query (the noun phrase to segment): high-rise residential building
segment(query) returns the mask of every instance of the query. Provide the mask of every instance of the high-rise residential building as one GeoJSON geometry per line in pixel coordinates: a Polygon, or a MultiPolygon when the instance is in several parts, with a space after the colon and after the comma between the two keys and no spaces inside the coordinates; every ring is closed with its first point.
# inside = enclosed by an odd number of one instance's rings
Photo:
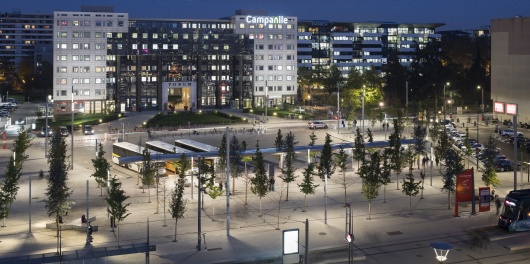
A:
{"type": "Polygon", "coordinates": [[[35,54],[51,53],[53,40],[52,36],[53,32],[53,14],[22,14],[18,9],[11,12],[0,13],[0,57],[12,63],[17,70],[25,58],[33,62],[39,63],[46,59],[41,56],[34,58],[35,54]]]}
{"type": "Polygon", "coordinates": [[[112,45],[110,36],[114,34],[122,34],[128,32],[128,13],[114,13],[112,8],[104,7],[97,8],[86,7],[81,12],[58,11],[54,12],[53,57],[53,90],[54,112],[59,113],[65,112],[100,113],[107,111],[114,111],[114,103],[108,100],[112,96],[107,89],[106,61],[113,56],[107,53],[108,45],[112,45]]]}

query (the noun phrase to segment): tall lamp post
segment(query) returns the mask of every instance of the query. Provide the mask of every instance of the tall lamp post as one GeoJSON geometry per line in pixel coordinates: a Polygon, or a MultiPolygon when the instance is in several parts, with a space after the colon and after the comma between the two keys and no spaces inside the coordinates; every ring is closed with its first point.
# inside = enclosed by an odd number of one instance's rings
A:
{"type": "Polygon", "coordinates": [[[477,89],[480,90],[481,90],[482,98],[482,106],[481,108],[483,114],[485,110],[484,99],[484,89],[481,88],[481,86],[477,86],[477,89]]]}
{"type": "Polygon", "coordinates": [[[443,89],[444,106],[444,122],[446,119],[446,107],[447,109],[446,100],[446,86],[448,86],[451,84],[448,82],[444,84],[443,89]]]}
{"type": "Polygon", "coordinates": [[[49,100],[51,97],[51,95],[47,95],[46,100],[46,110],[45,117],[45,156],[47,159],[48,155],[48,115],[49,109],[48,111],[49,100]]]}
{"type": "Polygon", "coordinates": [[[341,85],[337,84],[337,134],[339,134],[340,122],[341,117],[340,104],[340,86],[341,85]]]}

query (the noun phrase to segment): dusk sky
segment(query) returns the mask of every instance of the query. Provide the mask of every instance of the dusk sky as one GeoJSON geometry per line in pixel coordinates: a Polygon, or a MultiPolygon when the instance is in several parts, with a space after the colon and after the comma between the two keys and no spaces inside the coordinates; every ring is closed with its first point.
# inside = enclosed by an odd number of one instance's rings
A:
{"type": "Polygon", "coordinates": [[[472,29],[491,25],[491,18],[501,18],[530,15],[530,1],[526,0],[1,0],[0,12],[10,12],[17,8],[24,13],[50,13],[54,11],[79,11],[82,5],[103,5],[114,6],[116,12],[128,12],[130,18],[183,18],[214,19],[230,16],[238,9],[264,9],[269,11],[269,15],[275,15],[296,16],[302,20],[320,19],[341,22],[355,22],[384,21],[402,23],[429,23],[434,22],[447,24],[440,30],[465,29],[472,29]]]}

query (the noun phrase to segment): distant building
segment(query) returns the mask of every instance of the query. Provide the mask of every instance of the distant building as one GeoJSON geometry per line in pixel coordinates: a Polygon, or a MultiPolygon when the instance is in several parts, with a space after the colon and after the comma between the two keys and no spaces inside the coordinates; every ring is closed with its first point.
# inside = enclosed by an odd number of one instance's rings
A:
{"type": "MultiPolygon", "coordinates": [[[[515,17],[507,18],[493,19],[491,29],[491,99],[494,101],[507,103],[518,104],[518,122],[530,123],[530,107],[528,103],[530,100],[530,91],[529,87],[530,81],[530,45],[530,17],[515,17]]],[[[494,114],[500,119],[512,119],[511,116],[504,114],[494,114]]]]}
{"type": "Polygon", "coordinates": [[[0,13],[0,57],[14,64],[16,70],[24,59],[34,60],[42,62],[52,56],[41,56],[34,58],[35,53],[47,53],[51,55],[53,40],[53,14],[22,14],[18,9],[11,12],[0,13]]]}
{"type": "Polygon", "coordinates": [[[345,76],[353,68],[363,71],[373,66],[376,70],[382,70],[384,64],[386,64],[390,53],[396,51],[400,62],[404,66],[410,65],[417,48],[423,48],[429,41],[440,40],[441,34],[435,33],[435,29],[445,24],[439,23],[403,24],[388,22],[337,22],[318,20],[298,21],[298,67],[316,68],[317,66],[328,67],[335,63],[345,76]]]}
{"type": "MultiPolygon", "coordinates": [[[[270,16],[266,10],[237,10],[235,15],[219,19],[151,19],[129,18],[127,13],[118,13],[110,6],[83,6],[81,11],[57,11],[52,15],[27,15],[36,18],[42,17],[42,24],[27,27],[43,28],[36,35],[27,37],[36,41],[26,48],[23,41],[15,37],[15,44],[0,50],[1,54],[8,54],[17,45],[20,56],[33,56],[36,66],[48,58],[52,58],[54,77],[53,90],[54,110],[56,114],[74,112],[95,113],[114,111],[164,110],[178,104],[193,109],[226,107],[239,108],[274,106],[297,103],[298,96],[297,73],[298,67],[325,68],[336,64],[345,76],[352,68],[362,70],[374,67],[378,70],[383,70],[390,54],[396,52],[402,65],[409,66],[417,48],[422,48],[430,41],[439,40],[441,36],[434,31],[443,24],[437,23],[415,24],[400,24],[388,22],[335,22],[315,20],[299,21],[296,17],[284,16],[270,16]],[[42,39],[42,43],[37,43],[37,39],[42,39]]],[[[20,13],[8,17],[25,17],[20,13]]],[[[0,34],[7,34],[10,30],[3,30],[0,34]]],[[[24,23],[15,27],[25,28],[24,23]]]]}

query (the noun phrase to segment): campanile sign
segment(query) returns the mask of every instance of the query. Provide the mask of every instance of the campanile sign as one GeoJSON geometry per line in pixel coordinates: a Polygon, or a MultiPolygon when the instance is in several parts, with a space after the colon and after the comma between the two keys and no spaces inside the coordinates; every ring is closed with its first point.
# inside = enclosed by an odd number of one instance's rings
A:
{"type": "Polygon", "coordinates": [[[280,16],[273,16],[275,17],[267,16],[252,16],[248,15],[250,16],[246,16],[246,22],[249,23],[258,23],[267,25],[268,24],[286,24],[288,23],[288,19],[286,17],[280,16]]]}

